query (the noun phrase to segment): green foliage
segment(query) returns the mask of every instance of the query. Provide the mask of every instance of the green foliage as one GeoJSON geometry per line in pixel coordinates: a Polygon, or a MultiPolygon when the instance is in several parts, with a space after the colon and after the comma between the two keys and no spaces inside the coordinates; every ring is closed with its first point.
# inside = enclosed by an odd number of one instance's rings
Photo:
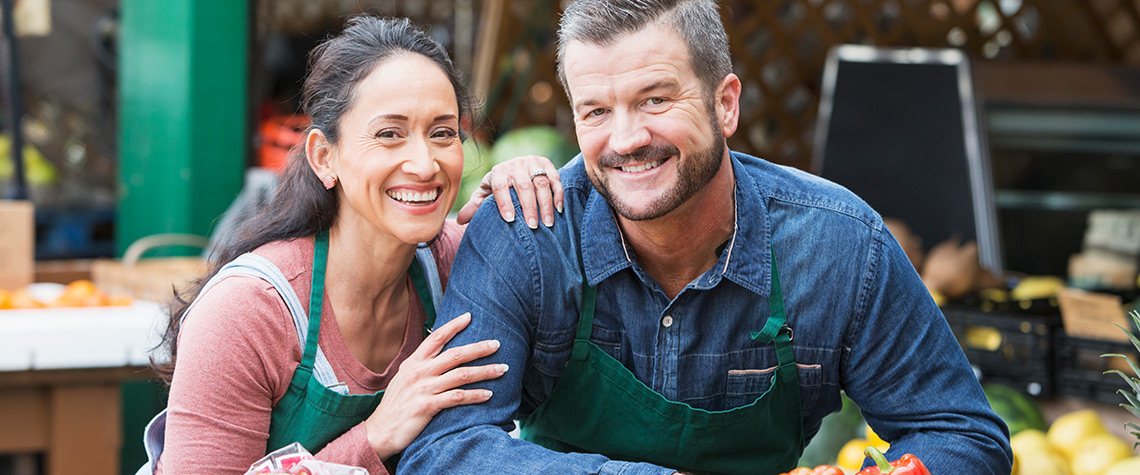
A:
{"type": "MultiPolygon", "coordinates": [[[[1100,355],[1104,357],[1113,357],[1125,359],[1133,374],[1132,377],[1120,370],[1107,370],[1104,374],[1113,373],[1119,375],[1128,385],[1131,391],[1118,390],[1125,398],[1127,402],[1119,405],[1138,418],[1140,418],[1140,367],[1128,356],[1121,354],[1112,353],[1100,355]]],[[[1128,421],[1125,425],[1137,439],[1133,446],[1134,451],[1140,444],[1140,425],[1128,421]]],[[[1119,328],[1127,334],[1133,346],[1140,352],[1140,337],[1132,333],[1127,329],[1117,324],[1119,328]]],[[[1133,310],[1130,314],[1136,328],[1140,328],[1140,312],[1133,310]]]]}

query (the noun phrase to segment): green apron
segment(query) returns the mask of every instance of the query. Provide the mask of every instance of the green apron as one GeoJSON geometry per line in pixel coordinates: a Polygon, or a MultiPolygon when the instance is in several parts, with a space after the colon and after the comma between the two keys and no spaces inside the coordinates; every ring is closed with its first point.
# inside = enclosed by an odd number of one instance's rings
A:
{"type": "MultiPolygon", "coordinates": [[[[294,442],[298,442],[312,453],[316,453],[327,444],[370,416],[381,401],[384,391],[362,395],[342,395],[326,387],[312,375],[319,339],[328,247],[328,231],[318,233],[315,239],[311,291],[310,297],[308,331],[302,359],[296,370],[286,393],[272,410],[266,451],[272,451],[294,442]]],[[[436,315],[429,288],[419,262],[414,259],[408,271],[427,317],[425,332],[433,326],[436,315]]]]}
{"type": "Polygon", "coordinates": [[[777,474],[794,469],[804,446],[798,375],[774,255],[772,265],[772,290],[769,300],[770,316],[761,331],[752,333],[750,337],[761,343],[774,343],[779,364],[769,389],[749,405],[722,411],[708,411],[666,399],[637,379],[629,370],[590,341],[597,289],[584,284],[583,306],[569,362],[551,394],[521,425],[521,437],[551,449],[566,452],[600,453],[616,460],[648,462],[679,470],[718,473],[777,474]]]}

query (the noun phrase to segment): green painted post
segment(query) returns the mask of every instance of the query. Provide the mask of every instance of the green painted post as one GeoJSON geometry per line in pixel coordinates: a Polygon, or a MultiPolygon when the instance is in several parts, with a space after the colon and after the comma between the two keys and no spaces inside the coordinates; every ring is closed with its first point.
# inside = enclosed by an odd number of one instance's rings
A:
{"type": "MultiPolygon", "coordinates": [[[[174,232],[207,235],[215,221],[239,192],[247,162],[248,47],[250,0],[120,0],[121,24],[119,63],[119,199],[116,244],[119,255],[138,238],[157,233],[174,232]]],[[[121,454],[121,474],[132,474],[146,459],[141,434],[144,424],[165,405],[165,391],[160,382],[123,383],[123,436],[121,454]]]]}
{"type": "Polygon", "coordinates": [[[156,233],[173,232],[207,235],[218,217],[232,201],[240,189],[247,158],[249,0],[121,0],[121,17],[119,95],[120,158],[118,215],[116,245],[119,255],[136,239],[156,233]]]}

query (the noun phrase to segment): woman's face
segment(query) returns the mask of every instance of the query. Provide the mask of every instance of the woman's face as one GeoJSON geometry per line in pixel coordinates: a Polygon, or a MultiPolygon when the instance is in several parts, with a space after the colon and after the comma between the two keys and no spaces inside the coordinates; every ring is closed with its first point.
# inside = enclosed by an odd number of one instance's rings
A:
{"type": "Polygon", "coordinates": [[[352,103],[340,121],[340,136],[332,148],[331,161],[332,170],[339,179],[340,208],[338,214],[338,226],[347,224],[355,233],[370,227],[406,243],[428,242],[438,233],[457,195],[463,167],[463,155],[459,133],[459,111],[454,89],[444,71],[431,60],[419,54],[407,53],[397,55],[382,62],[355,87],[352,103]]]}

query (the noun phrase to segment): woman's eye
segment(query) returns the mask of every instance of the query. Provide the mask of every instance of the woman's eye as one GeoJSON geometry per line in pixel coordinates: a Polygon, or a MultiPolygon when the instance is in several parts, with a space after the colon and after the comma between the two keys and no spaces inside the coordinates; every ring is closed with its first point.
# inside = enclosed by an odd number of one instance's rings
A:
{"type": "Polygon", "coordinates": [[[439,138],[454,138],[459,134],[455,131],[450,129],[441,129],[436,131],[432,135],[432,137],[439,138]]]}
{"type": "Polygon", "coordinates": [[[376,134],[376,138],[382,138],[387,139],[396,138],[397,136],[396,132],[392,130],[382,130],[376,134]]]}

